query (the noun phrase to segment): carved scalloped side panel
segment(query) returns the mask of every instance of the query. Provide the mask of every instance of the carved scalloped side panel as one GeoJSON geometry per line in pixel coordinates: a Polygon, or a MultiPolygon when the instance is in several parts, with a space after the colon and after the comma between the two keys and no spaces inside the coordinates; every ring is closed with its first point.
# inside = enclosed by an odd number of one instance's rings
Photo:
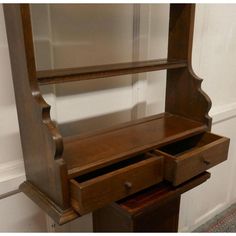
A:
{"type": "Polygon", "coordinates": [[[201,88],[202,79],[196,76],[192,69],[191,63],[192,59],[192,48],[194,27],[195,9],[195,4],[170,4],[170,11],[169,33],[168,54],[168,59],[186,60],[188,64],[188,68],[171,70],[167,70],[166,102],[166,111],[172,113],[176,114],[204,123],[210,130],[211,126],[211,119],[208,114],[211,107],[211,99],[205,94],[201,88]]]}
{"type": "Polygon", "coordinates": [[[172,113],[183,116],[202,123],[206,124],[209,129],[211,128],[211,119],[208,114],[211,107],[211,100],[201,88],[202,79],[198,78],[191,69],[187,68],[188,69],[181,69],[171,70],[167,72],[166,99],[166,111],[172,113]]]}
{"type": "Polygon", "coordinates": [[[64,161],[61,157],[63,150],[63,146],[62,137],[53,123],[50,117],[50,106],[44,100],[40,93],[36,79],[36,75],[30,18],[29,6],[25,4],[8,4],[4,6],[5,20],[9,47],[12,72],[15,95],[20,131],[23,154],[27,179],[49,197],[62,208],[66,208],[69,203],[67,185],[65,175],[67,175],[67,170],[64,161]]]}
{"type": "Polygon", "coordinates": [[[209,115],[209,112],[212,106],[212,103],[210,97],[202,90],[201,85],[204,80],[197,76],[193,70],[192,67],[189,67],[189,71],[191,79],[191,80],[195,81],[197,90],[197,96],[199,96],[199,100],[201,100],[201,104],[204,104],[202,108],[203,119],[207,126],[209,126],[208,127],[210,131],[212,123],[212,119],[209,115]]]}

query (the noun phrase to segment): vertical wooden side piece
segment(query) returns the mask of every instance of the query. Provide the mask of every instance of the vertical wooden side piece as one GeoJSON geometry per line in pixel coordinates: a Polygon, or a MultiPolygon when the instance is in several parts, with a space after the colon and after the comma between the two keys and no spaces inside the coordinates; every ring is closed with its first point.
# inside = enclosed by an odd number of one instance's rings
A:
{"type": "Polygon", "coordinates": [[[63,148],[62,138],[50,118],[50,106],[44,100],[40,93],[36,79],[36,74],[32,34],[29,4],[4,4],[4,10],[6,26],[9,48],[16,102],[20,131],[27,180],[48,196],[63,209],[68,208],[68,195],[66,177],[67,173],[65,164],[61,156],[63,148]]]}
{"type": "Polygon", "coordinates": [[[168,112],[186,117],[203,123],[207,125],[210,130],[211,126],[211,119],[208,115],[211,105],[210,98],[202,91],[201,86],[202,79],[198,78],[193,71],[191,62],[192,58],[192,46],[194,26],[195,4],[170,4],[170,11],[169,33],[168,52],[168,60],[179,59],[187,60],[188,66],[187,68],[168,70],[167,74],[166,97],[166,112],[168,112]]]}

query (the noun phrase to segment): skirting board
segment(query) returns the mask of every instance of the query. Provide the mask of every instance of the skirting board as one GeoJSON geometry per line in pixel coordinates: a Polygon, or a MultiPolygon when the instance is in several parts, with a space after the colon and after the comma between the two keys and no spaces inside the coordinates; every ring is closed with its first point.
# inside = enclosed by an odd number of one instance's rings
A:
{"type": "Polygon", "coordinates": [[[3,196],[7,196],[8,194],[16,191],[21,183],[26,179],[25,175],[24,166],[23,160],[18,160],[14,161],[10,161],[2,164],[0,164],[0,198],[3,196]]]}
{"type": "Polygon", "coordinates": [[[213,125],[236,117],[236,103],[229,103],[231,104],[222,105],[213,107],[210,111],[210,115],[213,119],[213,125]]]}

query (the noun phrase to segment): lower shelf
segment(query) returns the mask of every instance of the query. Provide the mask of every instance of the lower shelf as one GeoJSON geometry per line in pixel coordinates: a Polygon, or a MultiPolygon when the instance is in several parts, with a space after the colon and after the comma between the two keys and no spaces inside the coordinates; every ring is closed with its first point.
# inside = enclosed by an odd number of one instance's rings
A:
{"type": "Polygon", "coordinates": [[[132,156],[138,155],[158,147],[189,137],[207,130],[207,126],[198,122],[175,115],[167,113],[163,113],[161,114],[126,123],[117,127],[99,132],[92,133],[85,136],[79,136],[69,137],[64,139],[64,150],[63,157],[67,164],[69,178],[74,178],[81,175],[126,159],[132,156]]]}
{"type": "Polygon", "coordinates": [[[148,189],[139,192],[134,195],[130,196],[115,203],[112,203],[112,205],[115,205],[131,215],[138,215],[142,210],[143,212],[143,208],[150,209],[157,206],[161,204],[165,201],[173,197],[181,194],[195,187],[204,182],[211,177],[209,172],[204,172],[180,185],[177,187],[172,186],[171,184],[167,182],[163,182],[148,189]]]}

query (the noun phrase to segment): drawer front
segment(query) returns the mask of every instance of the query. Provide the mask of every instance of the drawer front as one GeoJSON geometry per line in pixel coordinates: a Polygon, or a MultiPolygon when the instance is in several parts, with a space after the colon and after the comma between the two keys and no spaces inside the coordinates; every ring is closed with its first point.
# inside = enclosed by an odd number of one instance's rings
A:
{"type": "Polygon", "coordinates": [[[210,168],[226,160],[227,158],[228,152],[229,140],[225,138],[221,138],[223,139],[217,141],[216,143],[212,143],[212,145],[206,146],[205,147],[188,154],[185,156],[180,157],[176,164],[176,168],[173,185],[178,185],[201,173],[210,168]]]}
{"type": "Polygon", "coordinates": [[[182,155],[176,156],[172,156],[161,151],[155,151],[159,155],[163,155],[165,160],[165,173],[164,175],[166,180],[170,181],[175,186],[176,186],[207,170],[208,169],[226,160],[227,159],[229,144],[229,139],[224,137],[219,137],[219,139],[203,146],[198,148],[193,148],[195,149],[187,151],[182,155]]]}
{"type": "Polygon", "coordinates": [[[97,177],[81,183],[78,182],[74,179],[70,181],[71,197],[71,202],[72,206],[75,210],[81,214],[85,214],[101,207],[105,206],[105,205],[123,198],[143,189],[144,189],[160,182],[163,180],[163,157],[157,156],[153,156],[149,158],[128,166],[122,168],[97,177]]]}

